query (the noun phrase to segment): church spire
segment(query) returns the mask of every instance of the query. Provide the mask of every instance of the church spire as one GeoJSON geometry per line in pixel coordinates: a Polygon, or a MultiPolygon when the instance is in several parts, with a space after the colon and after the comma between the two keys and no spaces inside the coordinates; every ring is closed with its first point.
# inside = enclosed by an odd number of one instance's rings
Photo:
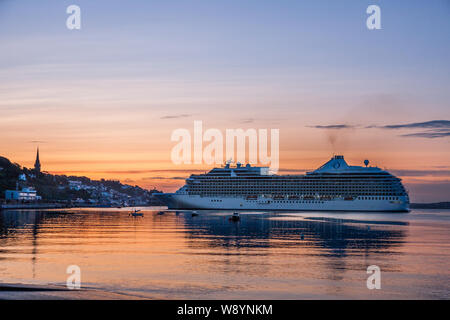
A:
{"type": "Polygon", "coordinates": [[[37,147],[37,151],[35,164],[34,165],[34,169],[36,173],[40,173],[41,171],[41,166],[39,158],[39,147],[37,147]]]}

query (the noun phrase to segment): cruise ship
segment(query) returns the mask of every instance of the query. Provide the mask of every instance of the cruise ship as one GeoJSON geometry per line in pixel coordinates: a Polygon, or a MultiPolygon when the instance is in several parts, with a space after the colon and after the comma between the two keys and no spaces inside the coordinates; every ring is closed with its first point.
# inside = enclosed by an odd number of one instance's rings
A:
{"type": "Polygon", "coordinates": [[[186,184],[174,193],[161,193],[155,195],[167,205],[169,209],[214,209],[237,210],[261,210],[324,211],[361,211],[384,212],[409,212],[409,197],[400,179],[386,171],[376,167],[368,166],[369,162],[365,159],[365,166],[349,166],[342,155],[336,155],[319,168],[303,175],[281,175],[271,174],[268,167],[256,167],[249,164],[244,166],[238,163],[234,167],[229,163],[220,168],[215,168],[204,174],[194,174],[186,179],[186,184]]]}

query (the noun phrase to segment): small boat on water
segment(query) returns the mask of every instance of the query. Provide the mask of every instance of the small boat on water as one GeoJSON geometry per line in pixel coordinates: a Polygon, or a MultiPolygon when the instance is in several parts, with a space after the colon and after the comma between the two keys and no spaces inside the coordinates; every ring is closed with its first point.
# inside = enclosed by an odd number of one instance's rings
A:
{"type": "Polygon", "coordinates": [[[159,215],[163,215],[166,213],[164,211],[160,211],[156,214],[159,215]]]}
{"type": "Polygon", "coordinates": [[[130,213],[130,216],[137,217],[139,216],[142,217],[145,215],[141,212],[140,211],[142,210],[134,210],[134,211],[130,213]]]}
{"type": "Polygon", "coordinates": [[[238,212],[234,212],[232,216],[228,219],[231,221],[236,222],[240,221],[240,216],[238,212]]]}
{"type": "Polygon", "coordinates": [[[197,211],[192,211],[192,217],[198,216],[198,215],[197,211]]]}

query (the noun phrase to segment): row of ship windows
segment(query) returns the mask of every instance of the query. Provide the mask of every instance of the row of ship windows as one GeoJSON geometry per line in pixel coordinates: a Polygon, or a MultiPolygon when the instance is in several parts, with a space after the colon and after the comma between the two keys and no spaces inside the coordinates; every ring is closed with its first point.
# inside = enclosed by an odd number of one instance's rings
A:
{"type": "MultiPolygon", "coordinates": [[[[269,201],[270,204],[270,202],[277,203],[325,203],[324,201],[316,200],[311,200],[307,201],[301,200],[294,201],[290,200],[277,200],[275,201],[269,201]]],[[[399,200],[399,198],[397,197],[359,197],[356,199],[363,200],[399,200]]],[[[222,200],[218,199],[212,199],[211,202],[222,202],[222,200]]],[[[258,201],[256,200],[246,200],[249,201],[258,201]]]]}
{"type": "MultiPolygon", "coordinates": [[[[404,194],[395,194],[388,193],[384,194],[379,194],[376,196],[370,195],[372,196],[361,196],[361,194],[356,195],[346,194],[348,195],[340,194],[322,194],[318,197],[326,197],[337,198],[350,196],[360,200],[399,200],[399,196],[404,196],[404,194]]],[[[220,194],[214,193],[200,193],[202,194],[194,193],[186,193],[189,195],[198,195],[202,197],[208,197],[235,196],[235,197],[246,196],[239,193],[230,194],[232,193],[223,194],[225,193],[220,194]]],[[[317,195],[311,194],[304,195],[297,195],[299,196],[314,197],[317,195]]],[[[271,195],[268,195],[270,199],[271,195]]],[[[254,201],[256,200],[251,200],[254,201]]]]}
{"type": "MultiPolygon", "coordinates": [[[[325,203],[324,201],[318,200],[309,200],[311,201],[298,200],[294,201],[290,200],[276,200],[271,202],[278,203],[325,203]]],[[[399,198],[397,197],[358,197],[357,200],[399,200],[399,198]]],[[[246,200],[249,201],[257,201],[255,200],[246,200]]]]}
{"type": "Polygon", "coordinates": [[[381,188],[396,187],[400,187],[400,184],[369,184],[353,185],[355,184],[347,185],[336,185],[338,184],[330,185],[322,185],[324,184],[316,185],[304,185],[306,184],[300,185],[275,185],[277,184],[269,185],[231,185],[229,184],[225,185],[215,184],[210,185],[189,185],[189,188],[221,188],[219,189],[228,188],[233,188],[231,189],[238,188],[369,188],[367,187],[374,188],[381,188]]]}
{"type": "MultiPolygon", "coordinates": [[[[317,201],[313,200],[307,201],[289,201],[285,200],[283,201],[271,201],[274,203],[326,203],[323,201],[317,201]]],[[[269,202],[270,204],[270,201],[269,202]]]]}
{"type": "Polygon", "coordinates": [[[314,189],[323,189],[327,190],[342,189],[400,189],[403,187],[400,185],[368,185],[354,186],[356,185],[348,186],[333,185],[327,186],[309,186],[305,185],[301,186],[279,186],[275,185],[269,186],[245,186],[241,185],[235,186],[228,186],[230,185],[224,186],[217,185],[205,186],[192,186],[192,185],[187,188],[192,189],[215,189],[219,190],[250,189],[276,189],[291,190],[314,189]]]}
{"type": "Polygon", "coordinates": [[[336,190],[383,190],[402,189],[400,188],[381,187],[363,188],[354,188],[350,187],[346,188],[291,188],[293,189],[281,188],[274,187],[268,188],[251,188],[253,187],[247,188],[243,187],[229,188],[218,188],[212,187],[210,188],[188,188],[191,190],[209,190],[213,191],[221,190],[219,191],[232,190],[238,190],[236,189],[243,190],[327,190],[331,191],[336,190]]]}
{"type": "Polygon", "coordinates": [[[336,189],[290,189],[279,189],[275,188],[265,189],[247,189],[237,188],[232,190],[228,189],[229,190],[211,189],[196,188],[192,189],[189,189],[189,191],[194,192],[220,193],[239,193],[252,194],[269,193],[292,194],[319,193],[328,193],[335,194],[352,192],[357,193],[391,193],[402,192],[405,190],[398,188],[399,189],[387,188],[358,189],[342,189],[344,188],[336,189]]]}
{"type": "Polygon", "coordinates": [[[352,181],[338,182],[334,181],[324,182],[293,182],[289,183],[285,182],[251,182],[233,181],[227,182],[211,181],[200,183],[188,183],[189,186],[218,186],[216,185],[225,186],[335,186],[339,186],[368,185],[366,184],[375,185],[389,185],[402,184],[398,181],[366,181],[352,181]]]}
{"type": "Polygon", "coordinates": [[[193,180],[203,181],[212,180],[235,180],[239,179],[252,180],[277,181],[290,181],[294,180],[299,181],[313,181],[318,180],[322,181],[331,180],[348,180],[355,179],[353,180],[370,179],[386,179],[394,180],[398,178],[390,175],[368,175],[338,176],[316,177],[301,177],[295,176],[287,177],[265,176],[246,176],[238,175],[238,177],[226,176],[221,176],[217,175],[215,176],[207,176],[209,177],[201,176],[191,176],[190,179],[193,180]]]}
{"type": "Polygon", "coordinates": [[[198,184],[209,185],[213,184],[228,185],[236,184],[255,185],[299,185],[299,184],[306,185],[322,185],[326,184],[330,185],[339,184],[365,184],[369,183],[376,184],[389,184],[400,183],[400,180],[356,180],[334,181],[274,181],[216,181],[213,180],[209,181],[188,181],[187,184],[198,184]]]}
{"type": "Polygon", "coordinates": [[[200,183],[197,182],[197,184],[210,185],[214,184],[215,185],[237,185],[235,184],[244,185],[268,185],[266,184],[275,185],[300,185],[298,184],[307,185],[343,185],[347,184],[349,185],[360,184],[362,185],[370,183],[375,184],[389,184],[398,183],[398,181],[369,181],[365,180],[351,181],[331,181],[323,182],[319,181],[315,182],[296,182],[298,181],[286,182],[280,181],[274,182],[270,182],[259,181],[255,182],[233,181],[226,182],[212,181],[204,181],[200,183]]]}
{"type": "MultiPolygon", "coordinates": [[[[359,196],[355,198],[358,200],[399,200],[399,197],[397,196],[372,196],[368,197],[364,196],[359,196]]],[[[212,199],[209,201],[214,202],[222,202],[222,200],[218,199],[212,199]]],[[[247,199],[247,201],[257,201],[257,199],[250,199],[252,200],[247,199]]],[[[285,202],[289,200],[287,200],[282,200],[282,202],[285,202]]],[[[302,202],[299,200],[295,201],[293,202],[302,202]]],[[[213,196],[215,195],[211,195],[209,196],[213,196]]],[[[342,195],[338,196],[341,197],[342,195]]]]}
{"type": "Polygon", "coordinates": [[[356,199],[363,200],[399,200],[399,197],[359,197],[356,199]]]}
{"type": "Polygon", "coordinates": [[[365,185],[395,185],[395,184],[399,185],[400,183],[393,182],[389,181],[384,182],[380,181],[376,181],[370,182],[371,181],[351,182],[350,181],[343,183],[335,183],[337,182],[329,183],[319,183],[321,182],[313,183],[255,183],[231,182],[227,183],[210,181],[209,183],[190,183],[187,185],[194,186],[208,186],[206,187],[215,186],[231,186],[229,185],[238,186],[342,186],[365,185]]]}
{"type": "Polygon", "coordinates": [[[247,184],[217,183],[212,183],[210,184],[186,184],[190,188],[239,188],[237,187],[246,188],[350,188],[373,187],[400,187],[403,185],[400,183],[340,183],[342,184],[335,183],[325,184],[327,183],[309,184],[304,183],[300,184],[247,184]]]}

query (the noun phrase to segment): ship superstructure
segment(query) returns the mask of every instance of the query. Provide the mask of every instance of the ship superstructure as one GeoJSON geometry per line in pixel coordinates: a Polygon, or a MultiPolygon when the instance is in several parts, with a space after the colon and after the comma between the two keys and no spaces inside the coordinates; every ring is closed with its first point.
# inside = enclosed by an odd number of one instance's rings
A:
{"type": "Polygon", "coordinates": [[[307,210],[330,211],[409,211],[409,197],[399,178],[377,167],[365,166],[348,166],[343,156],[337,155],[316,170],[302,175],[272,175],[267,167],[254,167],[248,164],[243,166],[238,163],[235,167],[228,164],[220,168],[215,168],[204,174],[193,174],[186,180],[186,184],[176,192],[156,195],[166,203],[169,208],[178,209],[228,209],[267,210],[307,210]]]}

